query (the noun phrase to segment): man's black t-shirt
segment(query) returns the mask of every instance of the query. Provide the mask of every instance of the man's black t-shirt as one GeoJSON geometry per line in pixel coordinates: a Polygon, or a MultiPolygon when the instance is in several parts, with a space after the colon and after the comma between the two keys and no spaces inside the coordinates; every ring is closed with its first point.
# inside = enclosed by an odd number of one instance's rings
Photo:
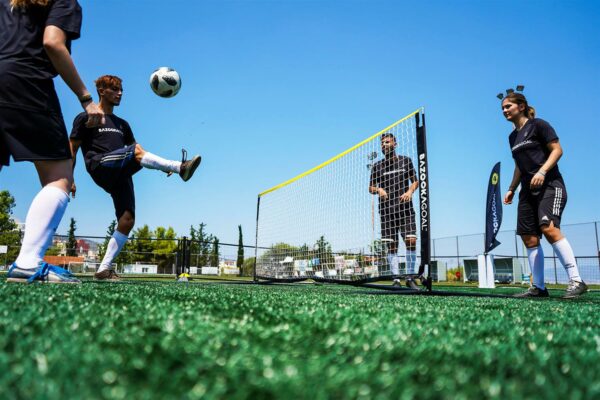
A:
{"type": "MultiPolygon", "coordinates": [[[[509,138],[512,154],[517,166],[521,172],[521,180],[522,190],[529,190],[530,181],[546,161],[550,153],[547,147],[547,144],[558,139],[556,132],[545,120],[537,119],[529,119],[520,131],[514,130],[510,134],[509,138]]],[[[556,179],[563,180],[557,164],[555,167],[546,172],[545,182],[550,182],[556,179]]]]}
{"type": "Polygon", "coordinates": [[[408,156],[396,155],[394,157],[386,158],[375,163],[371,171],[370,186],[384,189],[388,195],[387,200],[383,201],[380,198],[379,205],[380,209],[392,207],[401,208],[412,208],[412,202],[401,203],[399,199],[401,195],[407,192],[412,182],[416,181],[416,174],[411,160],[408,156]]]}
{"type": "Polygon", "coordinates": [[[70,138],[76,140],[80,140],[87,171],[90,172],[96,168],[101,157],[105,154],[135,143],[135,139],[129,124],[125,120],[120,118],[113,114],[105,115],[105,124],[94,128],[88,128],[84,125],[87,121],[87,114],[84,112],[77,115],[73,123],[73,127],[70,138]]]}
{"type": "Polygon", "coordinates": [[[79,38],[82,20],[82,9],[76,0],[54,0],[49,2],[47,7],[32,5],[25,8],[11,7],[10,0],[0,0],[0,106],[28,109],[34,111],[41,111],[60,112],[60,107],[56,98],[52,80],[57,74],[46,53],[43,46],[43,37],[46,26],[55,26],[63,30],[67,36],[67,47],[70,51],[70,41],[79,38]]]}

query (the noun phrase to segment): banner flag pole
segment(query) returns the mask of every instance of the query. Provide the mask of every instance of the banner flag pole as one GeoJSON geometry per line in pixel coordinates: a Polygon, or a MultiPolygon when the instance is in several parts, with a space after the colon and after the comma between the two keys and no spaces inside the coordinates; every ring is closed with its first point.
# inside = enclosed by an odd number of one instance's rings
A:
{"type": "Polygon", "coordinates": [[[502,203],[500,187],[500,162],[497,162],[493,168],[488,182],[488,186],[486,204],[486,225],[484,243],[484,254],[478,257],[479,287],[486,288],[495,288],[493,255],[489,254],[496,247],[501,244],[496,238],[501,226],[502,218],[502,203]]]}
{"type": "Polygon", "coordinates": [[[499,232],[502,221],[502,202],[500,186],[500,161],[493,167],[488,184],[486,208],[486,224],[484,250],[484,254],[487,254],[496,247],[501,244],[496,238],[497,233],[499,232]]]}

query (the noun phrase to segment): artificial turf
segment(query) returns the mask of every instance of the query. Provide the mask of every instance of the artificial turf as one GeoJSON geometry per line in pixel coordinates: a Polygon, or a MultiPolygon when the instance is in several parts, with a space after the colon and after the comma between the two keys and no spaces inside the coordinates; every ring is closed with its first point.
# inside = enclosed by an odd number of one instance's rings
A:
{"type": "MultiPolygon", "coordinates": [[[[592,292],[574,301],[559,300],[560,291],[552,291],[552,299],[526,300],[504,298],[391,295],[387,292],[332,285],[286,285],[276,286],[145,282],[106,284],[88,282],[81,285],[34,285],[8,284],[2,281],[0,285],[0,398],[56,399],[73,398],[229,398],[380,398],[498,398],[591,399],[600,397],[600,292],[592,292]]],[[[515,293],[509,288],[492,292],[515,293]]]]}

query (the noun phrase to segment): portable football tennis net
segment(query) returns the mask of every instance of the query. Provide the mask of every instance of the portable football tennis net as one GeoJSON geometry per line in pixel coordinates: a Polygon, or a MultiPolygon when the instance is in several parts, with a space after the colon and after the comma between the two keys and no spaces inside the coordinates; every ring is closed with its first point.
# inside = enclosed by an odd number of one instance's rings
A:
{"type": "Polygon", "coordinates": [[[430,218],[427,147],[424,109],[420,108],[332,158],[293,178],[258,194],[257,209],[255,281],[293,282],[311,279],[316,281],[352,284],[357,285],[370,282],[419,276],[427,287],[431,289],[430,246],[430,218]],[[395,143],[395,154],[383,155],[382,140],[392,136],[395,143]],[[416,190],[411,194],[406,192],[416,181],[416,190]],[[387,196],[382,197],[380,188],[387,190],[387,196]]]}

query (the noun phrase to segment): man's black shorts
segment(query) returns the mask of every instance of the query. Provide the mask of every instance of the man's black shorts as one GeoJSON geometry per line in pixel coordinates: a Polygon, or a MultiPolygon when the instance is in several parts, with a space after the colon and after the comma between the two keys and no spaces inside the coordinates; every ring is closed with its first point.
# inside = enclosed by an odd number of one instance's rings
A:
{"type": "Polygon", "coordinates": [[[8,107],[0,107],[0,165],[9,165],[10,155],[16,161],[60,160],[71,159],[71,153],[65,124],[61,113],[39,112],[8,107]]]}
{"type": "Polygon", "coordinates": [[[517,229],[517,235],[536,235],[540,238],[542,234],[541,226],[548,225],[553,222],[554,226],[559,228],[561,223],[561,217],[567,202],[567,194],[564,182],[559,178],[547,183],[537,195],[532,194],[529,189],[521,190],[519,195],[517,229]]]}
{"type": "Polygon", "coordinates": [[[397,243],[399,233],[404,240],[412,237],[416,237],[416,223],[414,210],[413,210],[412,205],[409,207],[386,209],[380,209],[381,231],[382,239],[390,239],[397,243]]]}
{"type": "Polygon", "coordinates": [[[115,207],[115,211],[117,219],[121,217],[125,211],[130,211],[135,217],[135,197],[132,176],[143,168],[135,161],[135,144],[131,145],[106,154],[98,155],[96,166],[90,173],[94,181],[107,192],[111,195],[115,207]]]}

